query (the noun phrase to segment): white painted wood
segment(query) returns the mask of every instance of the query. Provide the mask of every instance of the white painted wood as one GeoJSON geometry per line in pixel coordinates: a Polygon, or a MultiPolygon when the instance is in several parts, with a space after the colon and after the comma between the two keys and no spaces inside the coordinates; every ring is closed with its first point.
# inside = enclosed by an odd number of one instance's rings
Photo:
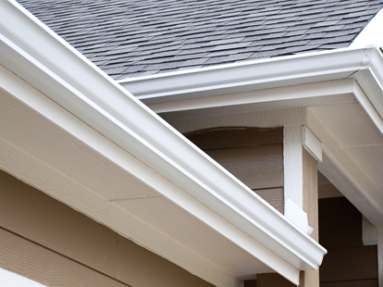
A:
{"type": "Polygon", "coordinates": [[[364,28],[349,46],[351,48],[362,48],[370,46],[378,47],[379,48],[382,46],[383,42],[382,28],[383,26],[383,10],[380,10],[374,17],[364,28]]]}
{"type": "Polygon", "coordinates": [[[13,272],[11,272],[2,268],[0,268],[0,278],[1,286],[4,287],[46,287],[46,285],[43,285],[35,281],[29,279],[13,272]]]}
{"type": "Polygon", "coordinates": [[[345,78],[363,66],[360,59],[365,57],[365,50],[336,49],[336,50],[285,57],[280,57],[272,59],[266,59],[223,65],[216,67],[170,73],[124,80],[118,82],[142,100],[154,99],[158,102],[180,100],[191,98],[212,96],[221,94],[229,94],[259,89],[266,89],[284,86],[289,86],[311,82],[322,82],[330,79],[334,80],[345,78]]]}
{"type": "Polygon", "coordinates": [[[377,228],[378,242],[378,271],[379,287],[383,287],[383,227],[379,227],[377,228]]]}
{"type": "Polygon", "coordinates": [[[322,145],[320,141],[310,130],[307,126],[303,126],[303,145],[308,152],[318,161],[321,162],[322,160],[322,145]]]}
{"type": "Polygon", "coordinates": [[[156,98],[142,99],[151,109],[157,113],[163,113],[185,111],[214,108],[222,110],[229,110],[235,113],[259,110],[282,109],[314,105],[319,105],[324,103],[328,104],[333,103],[348,102],[352,101],[352,79],[340,80],[300,85],[278,88],[262,90],[258,90],[240,93],[224,94],[213,96],[192,98],[183,100],[178,97],[172,101],[168,98],[160,99],[156,98]]]}
{"type": "Polygon", "coordinates": [[[368,219],[363,216],[362,217],[362,235],[363,245],[367,246],[370,245],[377,245],[378,234],[377,233],[377,229],[372,223],[368,221],[368,219]]]}
{"type": "MultiPolygon", "coordinates": [[[[359,84],[357,83],[354,84],[354,94],[356,98],[360,104],[367,114],[367,115],[375,125],[382,136],[383,134],[383,127],[382,114],[377,111],[376,107],[372,104],[371,99],[371,97],[367,97],[365,91],[369,89],[373,85],[366,84],[368,85],[364,85],[364,90],[359,86],[360,82],[359,80],[359,84]]],[[[375,92],[371,91],[371,93],[373,93],[375,97],[379,97],[379,93],[374,91],[375,92]]],[[[382,137],[379,137],[380,142],[382,139],[382,137]]],[[[374,137],[375,141],[376,139],[376,135],[372,137],[374,137]]],[[[365,122],[364,119],[363,122],[365,122]]]]}
{"type": "Polygon", "coordinates": [[[303,209],[303,177],[302,136],[302,126],[294,126],[292,127],[284,127],[284,153],[283,151],[284,159],[284,198],[285,204],[289,199],[300,208],[303,209]]]}
{"type": "Polygon", "coordinates": [[[302,210],[303,209],[299,207],[289,199],[285,204],[285,217],[288,219],[298,227],[301,231],[310,235],[312,231],[313,230],[309,227],[308,222],[307,213],[302,210]]]}
{"type": "MultiPolygon", "coordinates": [[[[161,232],[149,225],[144,221],[112,204],[108,204],[106,199],[96,195],[90,190],[61,173],[55,169],[41,162],[37,159],[10,144],[6,141],[0,138],[0,169],[5,170],[21,180],[47,193],[54,198],[85,214],[131,240],[132,240],[179,265],[185,269],[202,278],[215,284],[225,286],[237,286],[239,284],[235,278],[220,267],[161,232]]],[[[166,188],[173,188],[169,186],[166,188]]]]}
{"type": "MultiPolygon", "coordinates": [[[[193,146],[151,111],[93,65],[45,26],[23,10],[15,1],[2,1],[0,5],[0,38],[1,63],[61,106],[125,150],[133,155],[129,161],[145,174],[140,179],[145,182],[144,177],[148,177],[150,182],[159,181],[158,185],[170,185],[178,196],[184,196],[185,191],[189,200],[181,205],[184,209],[194,199],[198,199],[197,205],[204,210],[198,213],[200,217],[206,212],[216,220],[220,219],[222,224],[229,229],[235,227],[244,233],[227,234],[232,240],[236,236],[245,241],[246,234],[255,241],[252,246],[259,251],[257,256],[264,256],[265,263],[280,271],[293,282],[297,283],[297,270],[291,266],[316,268],[323,258],[325,250],[307,237],[301,235],[279,214],[273,210],[236,179],[227,173],[218,165],[193,146]],[[259,240],[261,246],[256,245],[259,240]],[[134,161],[133,156],[138,160],[134,161]]],[[[82,207],[82,212],[91,213],[99,220],[110,224],[116,229],[129,227],[120,222],[109,222],[103,216],[110,220],[109,215],[113,214],[118,218],[118,211],[109,209],[104,197],[85,187],[89,197],[82,207]],[[100,205],[90,211],[88,204],[100,205]],[[96,203],[89,202],[93,193],[96,203]],[[106,208],[110,213],[101,215],[106,208]]],[[[20,162],[22,155],[37,161],[34,167],[38,166],[42,169],[33,172],[53,172],[52,161],[46,160],[51,164],[42,163],[35,152],[29,150],[17,158],[16,154],[14,160],[20,162]]],[[[305,67],[303,58],[296,57],[301,64],[278,66],[281,75],[274,75],[275,70],[268,67],[267,73],[258,73],[263,77],[272,74],[278,78],[284,73],[289,72],[291,67],[299,68],[305,67]]],[[[164,234],[162,242],[150,243],[158,248],[158,252],[166,253],[162,245],[166,243],[164,234]]],[[[219,275],[210,275],[205,264],[201,264],[199,272],[221,279],[219,275]]],[[[168,245],[175,245],[181,250],[186,251],[182,244],[168,239],[168,245]]],[[[169,256],[179,261],[185,253],[179,252],[175,255],[170,252],[169,256]]],[[[224,271],[223,277],[235,285],[238,281],[229,276],[224,271]]],[[[337,71],[343,75],[350,74],[349,65],[340,72],[337,64],[337,71]]],[[[67,191],[65,201],[74,202],[73,194],[67,191]]],[[[329,53],[331,59],[339,59],[344,54],[329,53]]],[[[59,169],[57,177],[66,178],[68,173],[59,169]]],[[[136,229],[133,234],[136,239],[141,235],[136,229]]],[[[140,229],[139,223],[130,227],[140,229]]],[[[322,64],[321,56],[315,60],[322,64]]],[[[326,79],[331,76],[325,75],[320,80],[326,79]]],[[[149,239],[143,238],[143,242],[149,243],[149,239]]],[[[285,83],[291,83],[289,76],[285,83]]],[[[310,69],[308,77],[314,72],[310,69]]],[[[78,183],[75,179],[70,183],[78,183]]],[[[53,131],[49,128],[48,135],[53,131]]]]}
{"type": "MultiPolygon", "coordinates": [[[[234,222],[240,218],[233,212],[229,217],[233,222],[222,222],[222,217],[209,210],[194,198],[188,195],[156,174],[150,169],[114,145],[84,124],[80,122],[68,113],[64,112],[53,103],[21,81],[9,74],[8,81],[4,82],[8,90],[17,96],[19,100],[30,105],[40,113],[49,117],[54,123],[89,145],[114,163],[140,179],[147,184],[175,202],[189,212],[193,214],[231,240],[239,245],[244,244],[243,248],[247,249],[250,253],[280,272],[292,280],[297,280],[297,273],[285,263],[289,261],[296,266],[304,266],[300,260],[307,262],[307,268],[315,268],[311,262],[312,258],[325,253],[324,249],[305,251],[308,246],[319,246],[305,236],[301,242],[288,233],[291,232],[299,237],[300,233],[289,224],[290,231],[277,228],[279,220],[286,222],[277,212],[272,210],[276,220],[273,224],[273,216],[265,216],[260,213],[266,205],[263,200],[257,199],[253,192],[249,190],[249,196],[251,193],[251,200],[239,200],[238,193],[231,194],[241,203],[249,206],[239,208],[236,212],[242,212],[247,209],[252,213],[256,210],[261,219],[266,223],[274,228],[273,232],[277,233],[286,238],[280,241],[284,244],[272,254],[269,250],[274,242],[266,237],[261,237],[263,244],[270,245],[270,248],[265,248],[249,239],[254,237],[258,238],[261,234],[252,222],[247,223],[249,235],[238,234],[238,229],[235,225],[240,226],[244,225],[234,222]],[[304,252],[291,254],[284,249],[286,244],[292,244],[304,252]],[[260,200],[261,205],[254,205],[254,199],[260,200]],[[276,252],[283,259],[275,257],[276,252]],[[303,257],[297,260],[296,254],[303,257]]],[[[161,247],[163,243],[157,242],[151,247],[146,245],[150,240],[141,241],[141,236],[135,236],[135,231],[130,235],[125,235],[138,243],[147,247],[174,262],[185,261],[187,267],[182,263],[178,263],[179,265],[195,274],[188,266],[192,267],[191,259],[184,253],[182,257],[178,251],[177,256],[161,247]]],[[[207,278],[219,276],[208,271],[199,263],[197,268],[204,268],[207,278]]],[[[59,131],[53,131],[55,126],[49,126],[48,133],[44,135],[50,137],[52,133],[56,133],[59,131]]],[[[51,157],[48,164],[56,166],[57,162],[51,157]]],[[[61,140],[56,143],[65,144],[67,140],[61,140]]],[[[71,202],[69,194],[65,200],[71,202]]],[[[208,281],[213,279],[206,279],[205,275],[200,276],[208,281]]],[[[273,209],[267,205],[266,211],[273,209]]],[[[208,204],[215,202],[209,199],[208,204]]],[[[29,144],[23,147],[29,149],[29,144]]],[[[36,156],[36,151],[30,151],[36,156]]],[[[201,194],[206,197],[208,193],[201,194]]],[[[94,218],[99,218],[98,213],[94,218]]],[[[46,149],[42,148],[41,153],[46,149]]],[[[173,245],[169,240],[168,244],[173,245]]],[[[18,141],[18,145],[23,144],[18,141]]],[[[44,186],[39,188],[43,190],[44,186]]]]}
{"type": "MultiPolygon", "coordinates": [[[[383,211],[381,207],[383,203],[383,199],[381,193],[366,175],[361,167],[356,164],[345,151],[338,141],[334,137],[334,135],[330,134],[328,126],[324,126],[322,122],[328,119],[325,117],[319,119],[315,112],[315,108],[309,108],[308,119],[308,127],[321,139],[323,148],[323,161],[318,164],[318,169],[356,208],[371,222],[376,226],[383,224],[383,211]]],[[[362,141],[367,138],[361,136],[362,141]]]]}

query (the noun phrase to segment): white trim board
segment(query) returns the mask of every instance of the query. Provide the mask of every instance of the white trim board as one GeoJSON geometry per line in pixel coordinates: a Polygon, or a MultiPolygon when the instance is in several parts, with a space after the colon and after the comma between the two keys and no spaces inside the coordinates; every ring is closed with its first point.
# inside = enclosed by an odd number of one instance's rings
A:
{"type": "Polygon", "coordinates": [[[312,53],[239,63],[218,66],[210,68],[204,68],[179,72],[167,73],[151,76],[122,80],[119,83],[145,103],[149,105],[192,99],[211,97],[221,95],[242,93],[252,91],[330,81],[345,79],[352,75],[356,71],[368,68],[374,55],[376,48],[362,49],[350,49],[346,48],[328,51],[312,53]]]}
{"type": "Polygon", "coordinates": [[[341,193],[347,197],[354,206],[376,226],[381,226],[383,223],[383,213],[380,202],[382,201],[379,190],[373,185],[369,179],[356,163],[347,155],[343,148],[334,138],[329,132],[311,109],[309,107],[308,118],[308,127],[321,139],[323,147],[323,161],[318,164],[318,169],[341,193]]]}
{"type": "Polygon", "coordinates": [[[274,88],[238,93],[218,95],[214,96],[185,99],[176,99],[170,102],[152,103],[148,100],[143,100],[151,109],[157,113],[165,113],[169,114],[176,112],[185,112],[181,114],[187,117],[187,110],[191,114],[198,115],[198,111],[204,109],[210,109],[212,113],[208,114],[214,114],[218,113],[217,108],[221,114],[227,111],[227,113],[241,113],[259,110],[282,109],[301,107],[312,105],[329,104],[335,104],[354,101],[352,95],[353,85],[353,79],[344,79],[342,80],[328,81],[317,83],[305,84],[278,88],[274,88]]]}

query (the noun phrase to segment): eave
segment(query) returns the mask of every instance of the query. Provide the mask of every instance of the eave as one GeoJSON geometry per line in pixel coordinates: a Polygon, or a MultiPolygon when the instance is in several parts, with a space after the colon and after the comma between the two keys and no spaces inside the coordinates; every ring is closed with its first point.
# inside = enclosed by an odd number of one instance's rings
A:
{"type": "MultiPolygon", "coordinates": [[[[175,204],[221,236],[222,240],[231,242],[251,258],[256,258],[294,283],[299,283],[299,270],[316,269],[321,263],[326,250],[308,236],[300,231],[269,205],[191,143],[153,112],[12,0],[0,3],[0,38],[1,90],[17,103],[21,103],[36,117],[44,117],[44,124],[57,126],[57,132],[65,131],[65,140],[80,142],[90,150],[96,151],[101,157],[126,172],[126,177],[138,179],[137,187],[151,188],[175,204]]],[[[228,270],[223,270],[203,254],[199,253],[151,225],[143,219],[124,211],[105,194],[100,194],[71,173],[71,165],[75,165],[75,160],[64,166],[49,158],[45,151],[34,152],[22,143],[29,139],[17,140],[5,132],[1,137],[2,155],[1,168],[16,176],[140,244],[217,286],[238,286],[241,282],[228,270]],[[150,236],[159,240],[149,240],[150,236]]],[[[55,151],[61,153],[60,143],[55,151]]]]}
{"type": "MultiPolygon", "coordinates": [[[[272,59],[258,60],[206,68],[128,79],[117,81],[134,95],[152,108],[155,112],[168,112],[195,109],[191,106],[199,100],[215,97],[214,102],[215,106],[221,106],[265,102],[265,100],[257,100],[257,96],[241,98],[241,102],[231,102],[225,103],[221,98],[227,101],[229,97],[238,99],[238,94],[254,91],[290,87],[301,85],[355,78],[362,74],[354,75],[358,71],[372,73],[380,63],[381,56],[377,48],[342,49],[292,56],[280,57],[272,59]]],[[[294,95],[291,93],[277,100],[287,100],[294,99],[294,95]]],[[[359,83],[364,87],[364,82],[359,83]]],[[[379,92],[376,88],[374,92],[379,92]]]]}
{"type": "MultiPolygon", "coordinates": [[[[383,135],[383,57],[379,47],[369,46],[361,48],[349,48],[234,64],[196,70],[177,72],[167,74],[122,80],[120,83],[155,111],[162,114],[166,119],[174,124],[179,120],[187,118],[191,119],[201,117],[206,121],[206,115],[221,117],[221,123],[225,115],[247,113],[274,110],[274,114],[281,109],[327,106],[358,103],[369,117],[365,124],[383,135]]],[[[383,226],[383,213],[381,207],[383,200],[380,188],[354,159],[347,154],[337,140],[338,135],[331,132],[331,126],[324,127],[310,112],[309,108],[307,114],[308,120],[300,124],[308,126],[322,142],[325,160],[318,167],[320,171],[330,178],[333,184],[344,193],[353,204],[376,226],[383,226]]]]}

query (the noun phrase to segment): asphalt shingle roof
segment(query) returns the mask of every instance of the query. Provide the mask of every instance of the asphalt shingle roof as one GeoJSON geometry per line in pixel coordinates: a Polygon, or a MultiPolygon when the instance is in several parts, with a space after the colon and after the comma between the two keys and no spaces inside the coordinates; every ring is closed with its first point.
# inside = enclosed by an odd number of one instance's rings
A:
{"type": "Polygon", "coordinates": [[[148,75],[178,70],[196,68],[255,59],[283,56],[306,52],[326,50],[347,47],[363,28],[383,6],[383,0],[219,0],[39,0],[18,0],[22,5],[112,77],[118,79],[148,75]]]}

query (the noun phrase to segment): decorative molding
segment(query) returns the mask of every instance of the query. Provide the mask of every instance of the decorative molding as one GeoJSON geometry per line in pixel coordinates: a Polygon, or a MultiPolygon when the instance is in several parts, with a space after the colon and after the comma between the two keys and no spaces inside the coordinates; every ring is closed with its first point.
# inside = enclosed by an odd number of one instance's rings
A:
{"type": "Polygon", "coordinates": [[[284,200],[285,204],[290,200],[294,203],[300,208],[303,209],[303,172],[302,137],[302,126],[297,126],[293,127],[284,127],[284,149],[283,153],[284,157],[284,200]]]}
{"type": "Polygon", "coordinates": [[[307,126],[301,128],[303,128],[302,137],[303,135],[302,142],[304,147],[317,161],[322,162],[322,145],[318,138],[313,134],[307,126]]]}

